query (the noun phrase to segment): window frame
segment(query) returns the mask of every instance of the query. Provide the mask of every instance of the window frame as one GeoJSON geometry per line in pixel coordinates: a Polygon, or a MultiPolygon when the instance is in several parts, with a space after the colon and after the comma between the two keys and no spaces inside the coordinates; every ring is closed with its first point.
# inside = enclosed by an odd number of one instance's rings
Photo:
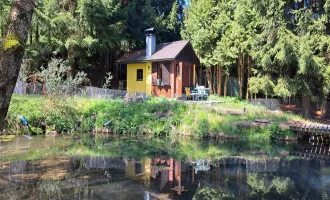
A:
{"type": "Polygon", "coordinates": [[[143,69],[137,69],[136,74],[136,81],[143,81],[143,73],[143,69]],[[139,77],[140,79],[139,74],[141,74],[141,73],[138,72],[141,72],[142,70],[142,78],[140,80],[139,77]]]}

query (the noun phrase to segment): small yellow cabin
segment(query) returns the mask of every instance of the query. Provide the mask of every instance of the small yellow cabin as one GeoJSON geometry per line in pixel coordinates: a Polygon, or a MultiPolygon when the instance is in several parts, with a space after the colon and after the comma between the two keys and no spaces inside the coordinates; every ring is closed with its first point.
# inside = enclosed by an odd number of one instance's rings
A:
{"type": "Polygon", "coordinates": [[[156,45],[155,29],[146,29],[146,49],[128,52],[116,62],[122,64],[127,64],[127,93],[131,94],[140,93],[144,93],[148,96],[164,96],[169,98],[182,97],[182,94],[185,87],[194,87],[196,83],[197,77],[199,70],[200,62],[189,41],[183,40],[156,45]]]}

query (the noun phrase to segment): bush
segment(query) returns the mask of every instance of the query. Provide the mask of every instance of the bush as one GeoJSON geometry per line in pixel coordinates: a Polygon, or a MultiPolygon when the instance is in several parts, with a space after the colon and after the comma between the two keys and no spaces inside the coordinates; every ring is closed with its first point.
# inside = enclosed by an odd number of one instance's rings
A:
{"type": "Polygon", "coordinates": [[[52,59],[48,64],[47,68],[42,67],[42,71],[38,73],[37,72],[37,77],[42,77],[43,83],[44,81],[46,91],[45,92],[49,95],[54,96],[65,94],[72,94],[77,87],[83,83],[88,81],[87,76],[87,74],[83,72],[78,72],[73,79],[73,76],[67,77],[67,73],[70,68],[70,67],[67,61],[65,61],[58,59],[52,59]]]}
{"type": "Polygon", "coordinates": [[[270,139],[272,140],[276,140],[283,139],[285,136],[285,131],[281,129],[279,125],[277,124],[272,124],[268,127],[270,134],[270,139]]]}
{"type": "Polygon", "coordinates": [[[152,134],[156,136],[161,136],[168,135],[170,133],[171,129],[171,126],[170,128],[168,120],[163,118],[164,119],[161,119],[157,120],[149,125],[149,127],[152,131],[152,134]]]}
{"type": "Polygon", "coordinates": [[[76,101],[70,98],[63,100],[54,101],[43,97],[27,96],[14,95],[12,99],[7,117],[9,123],[12,129],[15,124],[20,124],[21,122],[17,116],[22,115],[26,118],[31,127],[38,127],[44,121],[48,127],[55,126],[56,130],[60,132],[63,131],[71,130],[74,126],[80,114],[79,110],[75,109],[76,101]]]}
{"type": "Polygon", "coordinates": [[[209,128],[210,126],[209,122],[207,118],[203,118],[199,120],[197,126],[197,133],[199,137],[204,137],[208,135],[209,128]]]}

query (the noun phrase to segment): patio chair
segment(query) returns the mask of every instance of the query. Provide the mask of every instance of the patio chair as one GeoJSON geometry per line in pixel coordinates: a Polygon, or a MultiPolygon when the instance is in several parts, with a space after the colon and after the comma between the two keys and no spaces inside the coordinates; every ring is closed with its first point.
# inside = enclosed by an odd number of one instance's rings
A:
{"type": "Polygon", "coordinates": [[[206,89],[202,91],[204,91],[203,98],[203,99],[207,100],[209,95],[209,91],[208,88],[204,88],[206,89]]]}
{"type": "Polygon", "coordinates": [[[189,87],[187,87],[185,88],[186,100],[190,99],[193,100],[194,95],[192,94],[189,87]]]}
{"type": "Polygon", "coordinates": [[[196,88],[197,92],[197,98],[195,99],[200,100],[207,100],[208,96],[209,96],[208,89],[203,86],[198,87],[200,88],[196,88]]]}

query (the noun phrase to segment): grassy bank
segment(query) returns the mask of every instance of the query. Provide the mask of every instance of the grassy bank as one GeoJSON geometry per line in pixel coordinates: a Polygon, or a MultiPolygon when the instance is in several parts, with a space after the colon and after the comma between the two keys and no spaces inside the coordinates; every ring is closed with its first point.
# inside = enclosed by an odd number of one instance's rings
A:
{"type": "Polygon", "coordinates": [[[248,122],[257,119],[269,119],[275,122],[281,123],[291,120],[299,120],[298,116],[280,113],[273,113],[263,107],[252,105],[245,101],[240,101],[235,98],[218,98],[221,102],[213,105],[209,104],[189,104],[179,101],[160,98],[152,98],[144,102],[125,104],[123,100],[119,99],[113,100],[99,100],[69,97],[62,100],[57,100],[35,96],[28,96],[14,95],[12,99],[6,122],[8,129],[12,132],[19,132],[17,126],[20,122],[17,116],[22,114],[26,118],[31,126],[35,128],[45,123],[49,129],[57,130],[58,132],[72,130],[79,119],[82,123],[79,132],[89,132],[96,128],[101,128],[105,122],[112,120],[111,131],[116,134],[137,134],[141,133],[159,136],[173,134],[178,134],[189,135],[195,137],[202,137],[210,135],[222,135],[234,138],[239,138],[250,141],[268,141],[272,133],[278,135],[291,133],[283,132],[277,127],[268,128],[239,129],[235,124],[238,122],[248,122]],[[243,115],[230,115],[225,111],[243,111],[244,107],[247,113],[243,115]]]}

